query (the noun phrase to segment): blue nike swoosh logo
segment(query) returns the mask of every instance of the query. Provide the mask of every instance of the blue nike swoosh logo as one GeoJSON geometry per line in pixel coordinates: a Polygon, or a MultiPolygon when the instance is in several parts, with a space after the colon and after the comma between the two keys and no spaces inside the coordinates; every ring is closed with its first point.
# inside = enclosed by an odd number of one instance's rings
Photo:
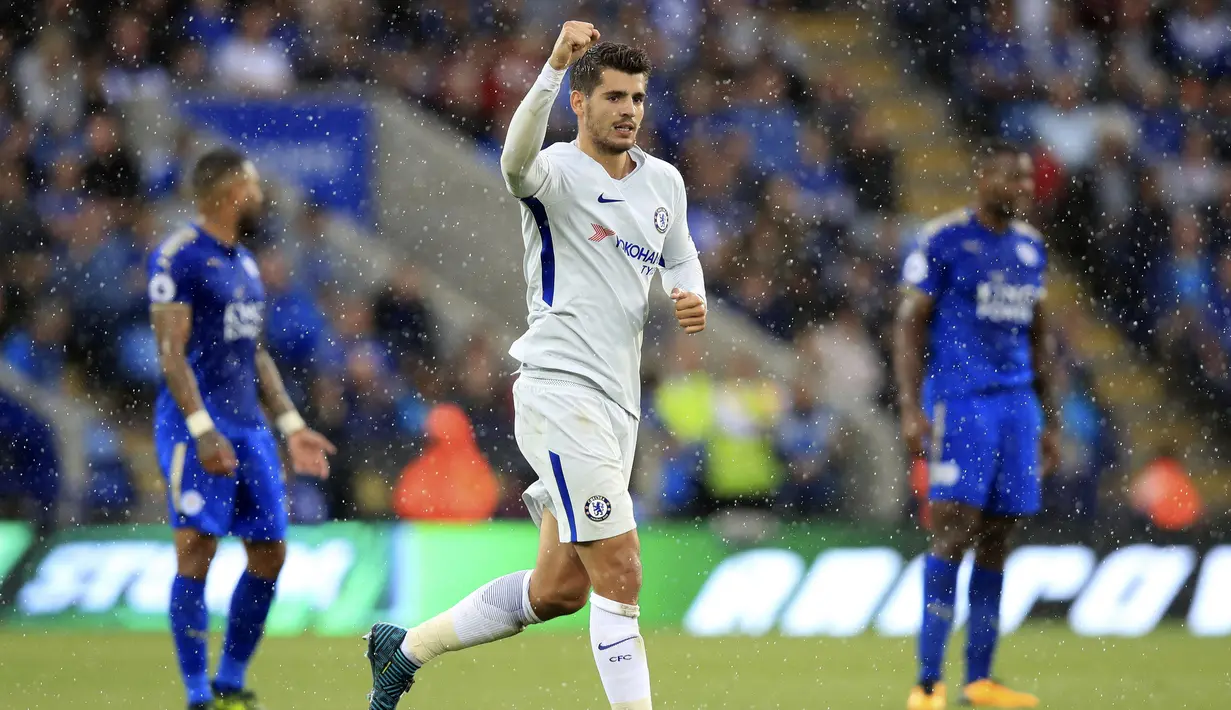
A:
{"type": "Polygon", "coordinates": [[[637,638],[637,636],[631,636],[616,642],[606,645],[599,643],[597,648],[601,651],[604,651],[622,643],[629,641],[633,639],[637,638]]]}
{"type": "Polygon", "coordinates": [[[613,199],[605,198],[602,193],[598,198],[598,203],[611,203],[622,202],[625,200],[619,199],[613,199]]]}

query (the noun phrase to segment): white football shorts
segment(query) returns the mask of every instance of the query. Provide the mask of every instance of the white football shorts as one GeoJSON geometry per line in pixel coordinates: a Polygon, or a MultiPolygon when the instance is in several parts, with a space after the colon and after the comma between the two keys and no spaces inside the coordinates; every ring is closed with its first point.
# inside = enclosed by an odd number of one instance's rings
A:
{"type": "Polygon", "coordinates": [[[591,541],[610,538],[636,528],[629,487],[637,434],[638,420],[599,389],[571,382],[522,373],[514,384],[515,436],[520,449],[539,477],[522,495],[536,524],[541,526],[543,510],[550,510],[557,521],[560,541],[566,543],[591,541]]]}

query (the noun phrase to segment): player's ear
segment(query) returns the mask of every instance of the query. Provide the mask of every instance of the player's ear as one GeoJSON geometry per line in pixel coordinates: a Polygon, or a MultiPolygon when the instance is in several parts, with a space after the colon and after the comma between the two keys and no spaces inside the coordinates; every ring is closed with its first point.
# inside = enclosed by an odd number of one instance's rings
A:
{"type": "Polygon", "coordinates": [[[581,91],[574,90],[570,92],[570,106],[576,116],[581,117],[583,114],[586,97],[581,91]]]}

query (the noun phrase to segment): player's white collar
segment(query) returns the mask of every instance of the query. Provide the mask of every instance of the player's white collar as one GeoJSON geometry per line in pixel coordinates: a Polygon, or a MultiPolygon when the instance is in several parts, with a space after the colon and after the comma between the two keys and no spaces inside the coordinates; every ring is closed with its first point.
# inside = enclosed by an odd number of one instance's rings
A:
{"type": "MultiPolygon", "coordinates": [[[[637,145],[636,144],[627,151],[634,162],[634,169],[620,179],[611,178],[617,182],[625,182],[640,171],[648,161],[647,154],[637,145]]],[[[598,165],[598,161],[581,149],[578,144],[578,140],[576,138],[569,143],[576,151],[598,165]]]]}

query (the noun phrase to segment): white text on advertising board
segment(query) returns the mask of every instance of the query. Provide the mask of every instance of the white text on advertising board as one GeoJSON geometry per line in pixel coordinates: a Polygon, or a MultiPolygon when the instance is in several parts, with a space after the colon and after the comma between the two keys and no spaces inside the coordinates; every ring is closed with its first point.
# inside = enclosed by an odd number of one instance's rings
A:
{"type": "MultiPolygon", "coordinates": [[[[905,636],[918,633],[922,615],[922,555],[906,562],[897,551],[886,547],[834,548],[819,555],[809,566],[803,557],[789,550],[766,548],[744,551],[727,558],[712,572],[685,615],[685,630],[703,636],[733,634],[760,635],[775,630],[793,636],[849,636],[872,630],[884,635],[905,636]]],[[[1100,560],[1091,549],[1081,546],[1026,546],[1015,551],[1007,562],[1000,626],[1005,633],[1016,630],[1041,602],[1069,604],[1067,620],[1073,631],[1085,635],[1141,636],[1156,627],[1195,572],[1194,594],[1185,617],[1186,626],[1194,635],[1217,636],[1231,634],[1231,605],[1225,601],[1231,594],[1231,545],[1211,548],[1200,561],[1196,549],[1186,546],[1140,545],[1119,548],[1100,560]]],[[[972,560],[968,555],[960,570],[955,623],[960,626],[967,618],[966,593],[972,560]]]]}
{"type": "MultiPolygon", "coordinates": [[[[174,550],[170,542],[150,541],[82,541],[65,543],[54,548],[41,562],[33,577],[18,591],[16,609],[24,615],[37,616],[68,612],[103,613],[124,605],[136,612],[161,615],[167,613],[171,585],[176,569],[174,550]]],[[[356,556],[352,543],[344,539],[331,539],[315,547],[290,541],[284,567],[276,585],[279,600],[301,599],[314,609],[325,609],[335,600],[356,556]]],[[[245,554],[239,542],[227,541],[220,545],[206,583],[206,604],[213,613],[226,613],[237,581],[246,565],[245,554]]]]}

